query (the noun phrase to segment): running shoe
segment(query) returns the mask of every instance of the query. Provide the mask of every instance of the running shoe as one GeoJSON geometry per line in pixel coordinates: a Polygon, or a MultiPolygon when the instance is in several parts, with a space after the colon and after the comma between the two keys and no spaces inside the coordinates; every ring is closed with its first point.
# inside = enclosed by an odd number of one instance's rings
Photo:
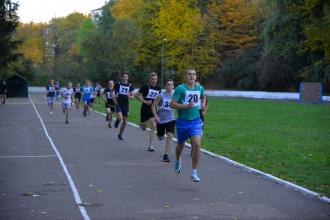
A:
{"type": "Polygon", "coordinates": [[[68,124],[68,120],[66,120],[66,124],[68,124]]]}
{"type": "Polygon", "coordinates": [[[50,111],[50,115],[54,114],[52,113],[54,112],[50,111]]]}
{"type": "Polygon", "coordinates": [[[179,174],[179,172],[180,174],[182,169],[181,164],[181,158],[177,161],[175,161],[175,172],[179,174]]]}
{"type": "Polygon", "coordinates": [[[148,149],[149,153],[150,152],[156,151],[155,150],[153,146],[149,146],[148,149]]]}
{"type": "Polygon", "coordinates": [[[112,128],[111,123],[108,123],[108,127],[111,128],[112,128]]]}
{"type": "Polygon", "coordinates": [[[106,121],[109,121],[109,115],[106,115],[106,121]]]}
{"type": "Polygon", "coordinates": [[[198,175],[197,171],[192,171],[191,179],[195,182],[200,182],[200,179],[198,175]]]}
{"type": "Polygon", "coordinates": [[[115,129],[116,127],[117,129],[120,122],[119,120],[116,120],[114,125],[115,129]]]}
{"type": "Polygon", "coordinates": [[[168,156],[168,154],[164,154],[163,158],[163,162],[170,162],[170,160],[168,156]]]}
{"type": "Polygon", "coordinates": [[[118,134],[118,139],[120,140],[124,140],[121,135],[122,134],[118,134]]]}
{"type": "Polygon", "coordinates": [[[86,115],[86,111],[83,111],[83,112],[84,117],[88,116],[86,115]]]}

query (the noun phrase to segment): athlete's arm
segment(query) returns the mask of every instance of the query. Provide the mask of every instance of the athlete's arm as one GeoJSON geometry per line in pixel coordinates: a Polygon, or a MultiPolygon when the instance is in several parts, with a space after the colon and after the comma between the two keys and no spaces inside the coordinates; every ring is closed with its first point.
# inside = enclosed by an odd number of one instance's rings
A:
{"type": "Polygon", "coordinates": [[[203,112],[205,112],[206,100],[206,96],[205,95],[201,97],[201,108],[203,112]]]}
{"type": "Polygon", "coordinates": [[[131,92],[128,93],[128,98],[130,99],[134,99],[135,97],[133,93],[131,92]]]}
{"type": "Polygon", "coordinates": [[[181,109],[190,108],[194,107],[194,103],[192,102],[191,102],[187,104],[182,104],[178,103],[178,101],[174,99],[172,99],[170,103],[170,107],[176,109],[181,109]]]}
{"type": "Polygon", "coordinates": [[[156,109],[158,104],[159,104],[162,98],[160,98],[162,97],[158,95],[156,99],[154,101],[151,107],[152,112],[156,122],[159,123],[160,121],[158,116],[157,113],[156,109]]]}
{"type": "Polygon", "coordinates": [[[141,102],[147,105],[151,105],[152,103],[152,101],[150,100],[148,101],[143,98],[143,96],[139,90],[135,95],[135,98],[141,102]]]}

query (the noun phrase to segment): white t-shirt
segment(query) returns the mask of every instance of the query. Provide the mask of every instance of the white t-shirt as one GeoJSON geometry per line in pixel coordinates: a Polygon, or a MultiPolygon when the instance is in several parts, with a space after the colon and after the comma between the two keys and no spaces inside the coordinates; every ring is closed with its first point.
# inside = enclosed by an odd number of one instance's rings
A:
{"type": "Polygon", "coordinates": [[[71,97],[73,93],[73,89],[72,88],[68,89],[70,88],[62,88],[61,91],[62,94],[64,95],[63,100],[62,102],[67,104],[71,104],[72,100],[71,97]]]}

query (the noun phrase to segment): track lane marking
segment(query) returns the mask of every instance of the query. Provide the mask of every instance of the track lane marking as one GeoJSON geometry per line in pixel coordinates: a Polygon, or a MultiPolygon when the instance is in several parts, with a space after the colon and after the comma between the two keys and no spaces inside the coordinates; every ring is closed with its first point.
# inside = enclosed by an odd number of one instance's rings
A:
{"type": "Polygon", "coordinates": [[[79,208],[81,214],[84,220],[90,220],[90,218],[85,207],[81,206],[82,202],[81,198],[73,180],[62,157],[54,143],[50,136],[42,119],[30,95],[29,94],[29,99],[38,117],[43,128],[44,132],[50,143],[55,153],[58,158],[66,177],[69,183],[71,189],[73,193],[75,201],[79,208]]]}

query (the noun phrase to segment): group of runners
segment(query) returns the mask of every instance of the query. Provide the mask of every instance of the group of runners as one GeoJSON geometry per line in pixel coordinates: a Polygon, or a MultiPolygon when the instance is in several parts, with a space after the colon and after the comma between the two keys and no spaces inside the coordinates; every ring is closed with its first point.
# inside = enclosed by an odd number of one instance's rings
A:
{"type": "MultiPolygon", "coordinates": [[[[170,162],[169,154],[171,149],[175,128],[177,133],[177,145],[175,151],[175,159],[174,168],[176,173],[181,173],[182,167],[181,157],[185,142],[190,138],[193,151],[191,152],[192,160],[192,170],[191,177],[193,181],[199,182],[200,180],[197,170],[198,163],[200,156],[200,149],[204,114],[205,114],[207,102],[203,87],[196,81],[197,77],[195,69],[188,69],[185,73],[185,82],[181,84],[174,89],[174,83],[172,79],[165,80],[165,89],[163,92],[157,84],[158,77],[156,73],[152,72],[149,77],[149,81],[139,89],[137,93],[133,94],[135,88],[129,81],[129,77],[128,73],[123,73],[120,82],[115,84],[113,80],[109,80],[106,88],[102,91],[101,87],[98,82],[94,87],[90,81],[86,81],[85,85],[81,87],[79,83],[73,89],[72,82],[68,83],[67,87],[61,89],[60,94],[62,97],[62,106],[66,124],[68,124],[68,117],[70,108],[73,102],[78,111],[82,98],[83,104],[83,116],[86,117],[91,107],[96,100],[100,101],[100,97],[104,97],[105,101],[106,121],[108,127],[112,129],[112,122],[113,114],[117,114],[113,127],[118,128],[121,123],[117,138],[124,141],[123,135],[127,122],[129,111],[129,99],[135,98],[141,102],[140,116],[141,120],[140,127],[145,131],[149,125],[147,150],[151,152],[156,150],[153,144],[156,133],[159,140],[162,140],[166,136],[165,152],[163,158],[163,162],[170,162]],[[175,108],[177,111],[177,118],[175,118],[175,108]]],[[[50,108],[50,114],[53,114],[53,104],[56,94],[56,89],[53,79],[47,87],[48,104],[50,108]]]]}

